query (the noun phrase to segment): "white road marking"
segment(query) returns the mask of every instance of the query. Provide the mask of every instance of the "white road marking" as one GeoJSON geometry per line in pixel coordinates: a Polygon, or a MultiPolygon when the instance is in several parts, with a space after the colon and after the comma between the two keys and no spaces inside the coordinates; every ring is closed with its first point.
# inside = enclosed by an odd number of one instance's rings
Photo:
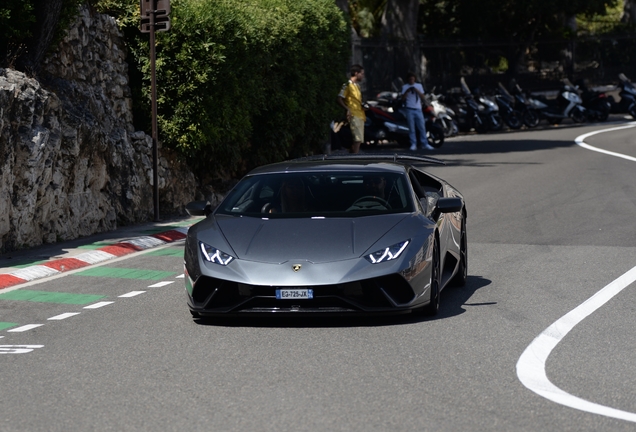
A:
{"type": "Polygon", "coordinates": [[[185,274],[181,274],[175,277],[177,279],[181,279],[185,278],[185,274]]]}
{"type": "Polygon", "coordinates": [[[105,302],[100,302],[84,307],[84,309],[95,309],[103,307],[114,303],[115,302],[111,302],[103,301],[105,302]]]}
{"type": "Polygon", "coordinates": [[[26,325],[12,329],[6,331],[8,332],[23,332],[39,327],[44,325],[42,324],[28,324],[30,325],[26,325]]]}
{"type": "Polygon", "coordinates": [[[636,422],[636,414],[593,403],[567,393],[551,383],[547,377],[545,367],[547,359],[551,352],[556,346],[576,325],[611,299],[636,280],[636,266],[629,271],[602,289],[579,306],[562,317],[541,333],[524,351],[517,363],[517,375],[521,382],[532,391],[554,402],[573,408],[610,417],[636,422]]]}
{"type": "MultiPolygon", "coordinates": [[[[636,422],[636,413],[627,412],[591,402],[572,395],[562,390],[551,383],[547,377],[545,368],[547,359],[552,351],[565,336],[579,323],[602,306],[628,286],[636,281],[636,266],[606,286],[580,305],[559,319],[545,330],[528,346],[519,359],[516,366],[518,378],[528,389],[545,398],[559,404],[583,411],[632,422],[636,422]]],[[[583,141],[588,137],[600,133],[636,127],[636,121],[624,126],[601,130],[582,135],[575,139],[576,144],[586,149],[636,162],[636,158],[590,146],[583,141]]]]}
{"type": "Polygon", "coordinates": [[[174,281],[164,281],[148,286],[148,288],[156,288],[161,287],[174,283],[174,281]]]}
{"type": "Polygon", "coordinates": [[[47,319],[50,320],[62,320],[79,314],[81,313],[78,312],[74,313],[64,313],[47,319]]]}
{"type": "Polygon", "coordinates": [[[585,143],[584,141],[587,137],[595,135],[601,133],[619,130],[631,128],[636,127],[636,122],[632,122],[627,125],[613,128],[606,129],[598,131],[591,132],[580,136],[575,139],[576,144],[586,149],[597,152],[617,157],[636,162],[636,158],[622,154],[609,151],[595,147],[585,143]]]}
{"type": "Polygon", "coordinates": [[[123,298],[127,298],[134,297],[141,294],[145,293],[145,291],[133,291],[126,294],[118,296],[118,297],[123,298]]]}
{"type": "Polygon", "coordinates": [[[19,354],[31,352],[35,349],[44,347],[44,345],[0,345],[0,354],[19,354]]]}

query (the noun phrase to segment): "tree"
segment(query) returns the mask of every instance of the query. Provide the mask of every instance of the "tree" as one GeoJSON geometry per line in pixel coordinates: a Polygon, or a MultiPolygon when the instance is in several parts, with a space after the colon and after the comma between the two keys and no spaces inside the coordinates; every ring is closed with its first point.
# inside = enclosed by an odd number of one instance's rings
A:
{"type": "Polygon", "coordinates": [[[41,68],[42,63],[49,48],[66,32],[71,21],[77,17],[79,5],[85,0],[5,0],[0,7],[0,53],[0,62],[9,65],[14,65],[14,59],[16,68],[28,73],[37,74],[41,68]]]}
{"type": "Polygon", "coordinates": [[[401,71],[403,75],[406,71],[412,71],[421,77],[425,70],[425,60],[422,56],[418,41],[418,33],[417,29],[418,17],[418,12],[420,5],[420,0],[387,0],[386,8],[382,17],[381,26],[381,35],[383,39],[398,42],[396,46],[397,55],[396,58],[396,70],[401,71]]]}
{"type": "Polygon", "coordinates": [[[615,6],[618,0],[575,0],[571,1],[537,0],[443,0],[423,0],[420,12],[421,31],[430,38],[456,38],[486,41],[495,40],[499,41],[504,40],[508,41],[510,47],[504,54],[508,61],[510,71],[514,71],[529,47],[541,38],[570,37],[573,31],[570,25],[572,17],[579,14],[594,15],[604,15],[609,7],[615,6]]]}
{"type": "Polygon", "coordinates": [[[624,4],[623,15],[621,21],[628,24],[632,24],[632,25],[636,24],[636,0],[624,0],[624,4]]]}

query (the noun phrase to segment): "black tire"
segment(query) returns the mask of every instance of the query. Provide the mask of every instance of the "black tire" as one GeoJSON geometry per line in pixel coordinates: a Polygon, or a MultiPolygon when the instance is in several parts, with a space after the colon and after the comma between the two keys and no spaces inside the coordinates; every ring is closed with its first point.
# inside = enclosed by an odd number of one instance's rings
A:
{"type": "Polygon", "coordinates": [[[485,119],[481,119],[474,118],[473,121],[473,127],[477,133],[486,133],[488,130],[488,126],[486,123],[485,119]]]}
{"type": "Polygon", "coordinates": [[[570,114],[571,119],[575,122],[577,123],[581,123],[586,122],[588,117],[585,111],[578,109],[574,108],[570,114]]]}
{"type": "Polygon", "coordinates": [[[464,214],[462,224],[460,239],[460,261],[458,267],[458,272],[453,278],[451,282],[452,286],[462,287],[466,285],[468,274],[468,255],[467,240],[466,221],[466,217],[464,214]]]}
{"type": "Polygon", "coordinates": [[[609,116],[609,108],[604,104],[598,104],[595,110],[597,113],[597,120],[600,122],[606,122],[609,116]]]}
{"type": "Polygon", "coordinates": [[[433,249],[431,261],[431,271],[430,302],[417,311],[418,312],[423,315],[429,316],[433,316],[438,314],[440,306],[440,289],[441,279],[440,256],[438,241],[436,237],[433,245],[433,249]]]}
{"type": "Polygon", "coordinates": [[[444,143],[444,138],[445,138],[443,129],[435,123],[430,123],[430,121],[427,125],[426,135],[427,133],[427,139],[430,145],[435,148],[440,148],[444,143]]]}
{"type": "Polygon", "coordinates": [[[522,119],[523,123],[528,127],[533,128],[539,125],[540,119],[539,115],[535,110],[531,109],[528,109],[523,112],[522,119]]]}
{"type": "Polygon", "coordinates": [[[636,104],[632,104],[629,108],[629,114],[633,117],[631,118],[636,119],[636,104]]]}
{"type": "Polygon", "coordinates": [[[498,114],[492,114],[490,118],[490,129],[493,131],[500,131],[503,127],[504,124],[502,119],[500,115],[498,114]]]}
{"type": "Polygon", "coordinates": [[[514,111],[506,117],[505,121],[508,126],[512,129],[520,129],[523,124],[520,113],[514,111]]]}

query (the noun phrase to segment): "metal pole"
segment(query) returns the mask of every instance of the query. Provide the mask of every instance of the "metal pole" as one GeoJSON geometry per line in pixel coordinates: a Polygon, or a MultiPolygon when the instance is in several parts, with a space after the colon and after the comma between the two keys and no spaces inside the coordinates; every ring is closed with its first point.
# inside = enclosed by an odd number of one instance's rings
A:
{"type": "Polygon", "coordinates": [[[153,192],[154,214],[154,221],[159,222],[159,204],[158,181],[158,139],[157,116],[157,101],[156,78],[156,63],[155,59],[156,55],[155,42],[155,21],[156,1],[153,1],[152,9],[150,12],[150,45],[151,67],[151,94],[152,116],[152,130],[153,152],[153,192]]]}

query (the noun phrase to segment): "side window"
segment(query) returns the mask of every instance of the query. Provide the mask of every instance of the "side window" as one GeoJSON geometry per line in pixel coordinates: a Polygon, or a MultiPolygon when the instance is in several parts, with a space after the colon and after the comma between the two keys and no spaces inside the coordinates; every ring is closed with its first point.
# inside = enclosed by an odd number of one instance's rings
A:
{"type": "Polygon", "coordinates": [[[442,196],[442,186],[439,182],[428,176],[422,172],[414,169],[410,172],[416,177],[421,188],[425,193],[434,193],[438,195],[438,196],[442,196]]]}

